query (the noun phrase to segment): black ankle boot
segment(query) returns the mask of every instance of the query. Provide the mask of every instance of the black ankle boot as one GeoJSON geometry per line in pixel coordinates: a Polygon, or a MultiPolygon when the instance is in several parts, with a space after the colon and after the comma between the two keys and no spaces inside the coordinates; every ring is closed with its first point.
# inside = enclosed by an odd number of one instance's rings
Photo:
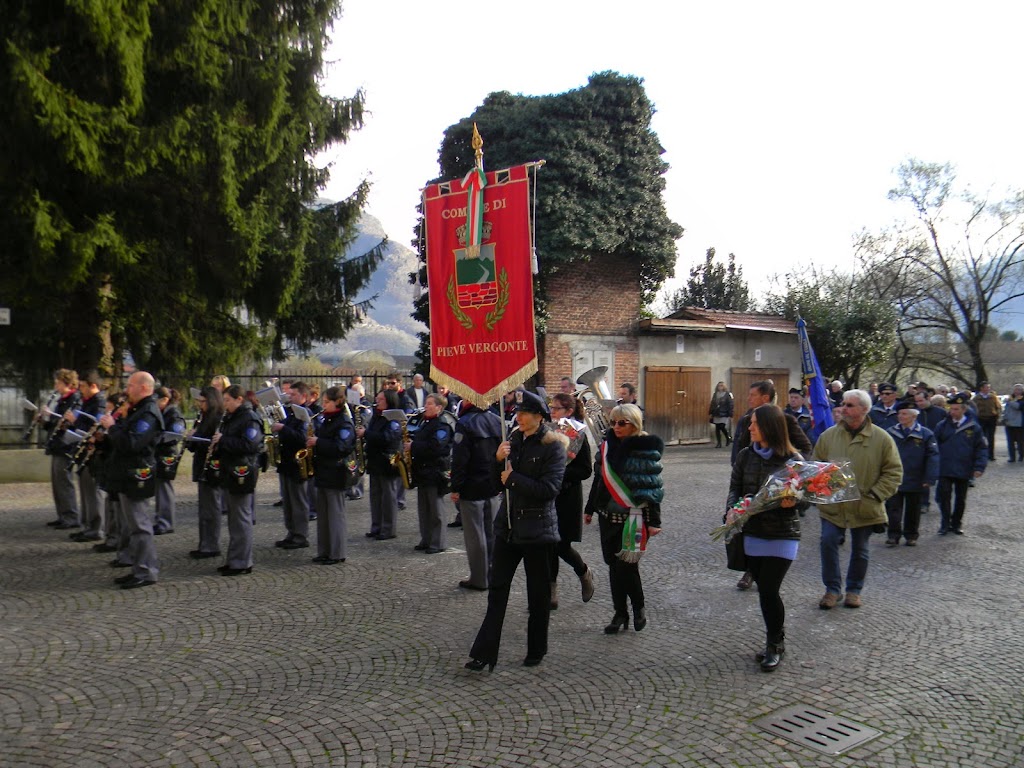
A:
{"type": "Polygon", "coordinates": [[[643,606],[634,608],[634,630],[638,632],[644,629],[647,623],[645,608],[643,606]]]}
{"type": "Polygon", "coordinates": [[[618,632],[620,628],[624,629],[628,626],[629,618],[628,614],[624,611],[616,611],[609,625],[607,625],[603,631],[607,634],[614,634],[618,632]]]}
{"type": "Polygon", "coordinates": [[[755,655],[755,659],[758,663],[762,662],[767,654],[768,647],[773,645],[777,647],[780,656],[785,654],[785,646],[784,644],[785,636],[783,633],[774,643],[770,640],[766,640],[765,648],[759,651],[755,655]]]}
{"type": "Polygon", "coordinates": [[[761,669],[766,672],[774,671],[779,665],[785,653],[784,645],[780,643],[774,644],[770,643],[764,648],[763,656],[760,660],[761,669]]]}

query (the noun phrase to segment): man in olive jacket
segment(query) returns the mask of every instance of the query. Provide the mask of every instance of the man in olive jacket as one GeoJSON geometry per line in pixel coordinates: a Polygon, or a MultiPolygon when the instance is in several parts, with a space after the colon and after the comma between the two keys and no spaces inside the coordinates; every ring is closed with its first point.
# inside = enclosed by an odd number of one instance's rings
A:
{"type": "Polygon", "coordinates": [[[870,396],[865,390],[845,391],[842,403],[844,421],[826,430],[815,445],[814,458],[819,461],[850,459],[860,494],[860,500],[819,506],[822,528],[820,547],[822,578],[827,591],[818,603],[821,609],[831,609],[840,601],[842,589],[842,576],[839,555],[839,545],[849,527],[852,541],[851,555],[846,577],[846,594],[844,605],[853,609],[861,606],[861,592],[866,576],[869,558],[869,538],[875,526],[884,527],[887,521],[885,501],[896,493],[902,480],[902,464],[897,447],[890,436],[866,417],[872,405],[870,396]]]}

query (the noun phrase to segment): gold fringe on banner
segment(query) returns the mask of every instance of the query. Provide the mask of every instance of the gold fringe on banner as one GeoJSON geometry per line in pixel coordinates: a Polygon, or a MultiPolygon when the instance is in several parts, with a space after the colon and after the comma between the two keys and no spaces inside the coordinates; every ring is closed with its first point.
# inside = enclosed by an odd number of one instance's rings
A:
{"type": "Polygon", "coordinates": [[[504,394],[515,390],[538,371],[537,357],[535,355],[525,366],[499,383],[486,393],[478,393],[463,382],[439,370],[431,363],[430,379],[437,385],[446,387],[479,407],[484,408],[501,399],[504,394]]]}

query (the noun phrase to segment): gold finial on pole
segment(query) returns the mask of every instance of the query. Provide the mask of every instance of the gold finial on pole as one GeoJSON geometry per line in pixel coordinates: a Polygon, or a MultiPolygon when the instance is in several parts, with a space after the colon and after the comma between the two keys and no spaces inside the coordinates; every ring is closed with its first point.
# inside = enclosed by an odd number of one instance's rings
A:
{"type": "Polygon", "coordinates": [[[477,168],[482,170],[483,166],[483,153],[482,148],[483,144],[483,140],[478,130],[476,123],[474,121],[472,139],[471,143],[475,154],[475,161],[477,168]]]}

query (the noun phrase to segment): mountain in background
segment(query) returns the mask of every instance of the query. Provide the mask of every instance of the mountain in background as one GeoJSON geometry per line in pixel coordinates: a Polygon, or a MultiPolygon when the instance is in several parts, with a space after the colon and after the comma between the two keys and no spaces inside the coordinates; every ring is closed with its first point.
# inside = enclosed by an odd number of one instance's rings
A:
{"type": "MultiPolygon", "coordinates": [[[[414,288],[408,281],[408,275],[417,270],[417,255],[412,249],[391,239],[385,249],[385,256],[367,285],[356,297],[357,303],[377,295],[365,320],[343,339],[333,342],[314,346],[311,353],[327,364],[336,364],[343,354],[357,350],[381,349],[397,357],[413,356],[418,346],[417,333],[425,331],[426,327],[411,317],[414,288]]],[[[378,245],[385,236],[382,224],[373,217],[363,213],[357,226],[359,233],[346,255],[360,255],[378,245]]]]}

